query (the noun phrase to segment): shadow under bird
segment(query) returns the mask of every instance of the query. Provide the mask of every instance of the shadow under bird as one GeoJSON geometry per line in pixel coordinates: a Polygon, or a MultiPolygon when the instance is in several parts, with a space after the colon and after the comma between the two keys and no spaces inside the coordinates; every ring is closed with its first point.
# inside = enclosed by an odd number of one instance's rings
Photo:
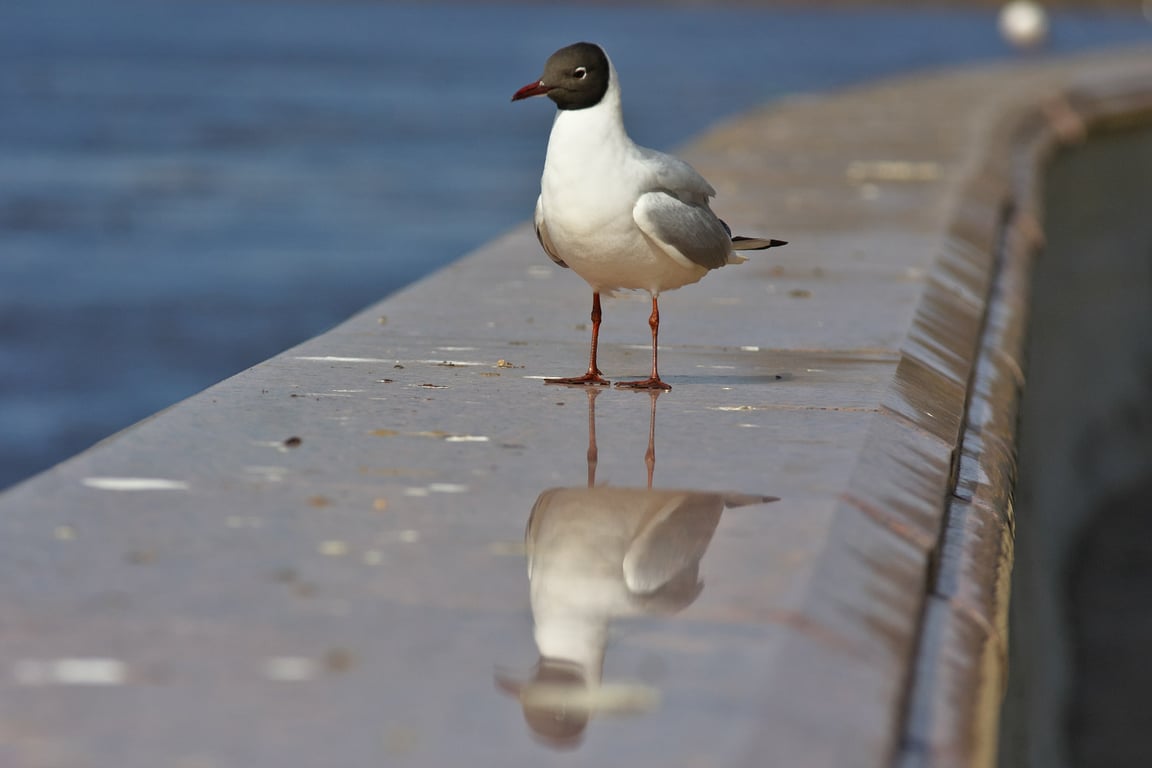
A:
{"type": "Polygon", "coordinates": [[[648,379],[616,383],[618,388],[670,390],[658,373],[659,293],[697,282],[711,270],[748,260],[737,252],[786,245],[782,240],[732,236],[730,228],[710,208],[709,201],[716,191],[697,171],[681,159],[634,144],[624,129],[618,76],[608,56],[599,45],[582,41],[558,50],[547,60],[542,77],[515,92],[512,101],[545,94],[558,108],[550,135],[535,216],[536,236],[554,263],[573,270],[591,286],[593,293],[590,363],[583,376],[547,379],[548,384],[609,385],[597,365],[597,343],[602,314],[600,297],[621,289],[647,291],[651,297],[652,369],[648,379]]]}

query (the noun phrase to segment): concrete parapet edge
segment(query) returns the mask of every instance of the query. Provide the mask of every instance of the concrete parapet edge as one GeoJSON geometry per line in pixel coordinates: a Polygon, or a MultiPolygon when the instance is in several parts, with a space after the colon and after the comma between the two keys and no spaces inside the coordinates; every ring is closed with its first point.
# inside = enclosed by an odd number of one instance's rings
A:
{"type": "Polygon", "coordinates": [[[1146,71],[1142,74],[1112,74],[1094,80],[1091,73],[1071,73],[1051,90],[1007,109],[987,142],[983,171],[969,183],[971,189],[994,187],[1000,195],[997,219],[980,230],[993,242],[990,290],[966,395],[965,414],[953,480],[926,603],[902,746],[897,763],[903,768],[926,766],[996,766],[1000,705],[1008,675],[1008,616],[1013,558],[1013,495],[1017,466],[1016,437],[1019,403],[1026,384],[1024,352],[1028,326],[1031,273],[1044,248],[1042,188],[1046,163],[1059,148],[1087,141],[1094,130],[1152,123],[1152,84],[1146,71]]]}

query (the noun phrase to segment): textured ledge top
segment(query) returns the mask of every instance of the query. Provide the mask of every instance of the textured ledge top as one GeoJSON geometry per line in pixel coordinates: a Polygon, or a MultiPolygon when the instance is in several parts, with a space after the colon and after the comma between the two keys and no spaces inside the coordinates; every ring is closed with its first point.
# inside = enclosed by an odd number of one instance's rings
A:
{"type": "MultiPolygon", "coordinates": [[[[1007,211],[1013,202],[1012,138],[1031,120],[1059,139],[1084,128],[1076,95],[1142,92],[1131,83],[1152,81],[1152,56],[1140,52],[958,71],[788,102],[716,128],[685,154],[721,191],[715,207],[738,231],[783,237],[792,243],[664,297],[661,366],[674,391],[664,395],[545,387],[539,376],[577,373],[584,367],[589,293],[578,277],[550,265],[525,226],[325,334],[213,387],[0,496],[0,755],[13,765],[211,768],[413,765],[887,765],[901,752],[917,666],[932,562],[941,539],[1007,211]]],[[[601,365],[610,378],[647,372],[647,302],[625,298],[606,302],[601,365]]]]}

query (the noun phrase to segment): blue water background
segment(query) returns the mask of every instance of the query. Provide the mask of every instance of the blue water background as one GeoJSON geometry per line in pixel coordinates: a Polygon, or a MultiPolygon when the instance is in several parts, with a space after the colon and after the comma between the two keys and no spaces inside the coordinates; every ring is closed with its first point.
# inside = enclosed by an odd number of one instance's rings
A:
{"type": "MultiPolygon", "coordinates": [[[[1016,55],[998,38],[991,11],[847,11],[471,4],[461,6],[255,0],[42,0],[6,4],[0,26],[0,488],[80,451],[93,442],[320,331],[531,216],[552,112],[549,102],[508,103],[512,91],[538,76],[544,57],[562,45],[584,38],[605,44],[622,76],[629,130],[639,142],[667,150],[723,118],[788,94],[827,90],[880,76],[1016,55]]],[[[1152,39],[1151,27],[1140,16],[1057,13],[1050,53],[1152,39]]]]}

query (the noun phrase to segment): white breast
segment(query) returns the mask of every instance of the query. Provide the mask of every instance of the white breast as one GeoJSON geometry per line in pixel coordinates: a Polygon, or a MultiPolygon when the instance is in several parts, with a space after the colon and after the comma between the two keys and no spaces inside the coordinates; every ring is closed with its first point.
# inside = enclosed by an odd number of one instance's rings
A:
{"type": "Polygon", "coordinates": [[[559,111],[553,125],[541,185],[541,211],[550,240],[561,259],[597,291],[608,294],[617,289],[645,290],[655,294],[700,280],[708,270],[695,264],[683,264],[672,258],[641,232],[632,215],[638,196],[654,184],[651,162],[627,135],[622,124],[618,89],[611,87],[600,104],[587,109],[559,111]]]}

